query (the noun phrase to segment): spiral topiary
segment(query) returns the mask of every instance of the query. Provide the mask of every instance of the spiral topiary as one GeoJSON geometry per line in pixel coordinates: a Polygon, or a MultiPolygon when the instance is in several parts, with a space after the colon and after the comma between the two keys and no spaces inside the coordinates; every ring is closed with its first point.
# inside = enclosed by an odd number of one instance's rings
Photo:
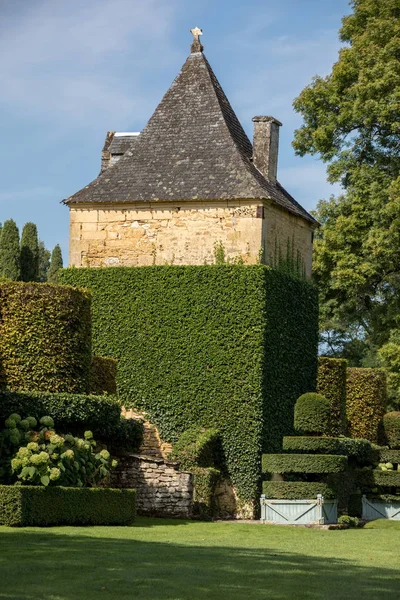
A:
{"type": "Polygon", "coordinates": [[[295,404],[294,415],[294,427],[298,433],[308,435],[329,435],[330,427],[330,402],[323,396],[316,393],[306,393],[299,397],[295,404]]]}

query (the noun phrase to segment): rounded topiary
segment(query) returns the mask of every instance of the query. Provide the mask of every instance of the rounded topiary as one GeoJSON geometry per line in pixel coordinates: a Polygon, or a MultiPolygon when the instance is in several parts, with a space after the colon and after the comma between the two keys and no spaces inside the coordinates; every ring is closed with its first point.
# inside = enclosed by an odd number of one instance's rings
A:
{"type": "Polygon", "coordinates": [[[386,441],[391,449],[400,449],[400,411],[391,411],[393,412],[386,413],[383,418],[383,424],[385,433],[386,441]]]}
{"type": "Polygon", "coordinates": [[[297,432],[304,434],[319,435],[329,435],[330,425],[330,402],[323,396],[316,393],[306,393],[299,397],[295,404],[294,415],[294,426],[297,432]]]}

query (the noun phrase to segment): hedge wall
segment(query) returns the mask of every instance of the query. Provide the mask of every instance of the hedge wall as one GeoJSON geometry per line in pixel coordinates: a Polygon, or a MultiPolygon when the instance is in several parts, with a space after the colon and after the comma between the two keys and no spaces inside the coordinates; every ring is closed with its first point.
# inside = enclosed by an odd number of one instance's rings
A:
{"type": "Polygon", "coordinates": [[[338,455],[328,455],[324,454],[320,455],[312,454],[313,455],[295,454],[264,454],[262,458],[262,473],[336,473],[345,470],[347,466],[347,457],[338,455]]]}
{"type": "Polygon", "coordinates": [[[379,451],[380,457],[380,462],[390,462],[396,464],[400,464],[400,449],[396,450],[390,449],[382,449],[379,451]]]}
{"type": "Polygon", "coordinates": [[[91,367],[90,393],[94,395],[101,395],[105,393],[113,395],[117,395],[117,386],[116,382],[117,372],[117,360],[107,357],[93,356],[91,367]]]}
{"type": "Polygon", "coordinates": [[[6,282],[0,284],[0,339],[1,387],[16,390],[35,390],[73,393],[88,392],[90,375],[91,349],[90,295],[88,291],[74,289],[70,287],[38,283],[6,282]]]}
{"type": "Polygon", "coordinates": [[[315,482],[282,482],[264,481],[262,485],[262,493],[269,499],[285,499],[289,500],[304,499],[315,499],[319,493],[328,499],[336,497],[336,493],[330,486],[325,483],[315,482]]]}
{"type": "Polygon", "coordinates": [[[394,411],[386,413],[383,417],[383,425],[385,438],[385,442],[393,449],[400,449],[400,411],[394,411]]]}
{"type": "Polygon", "coordinates": [[[330,433],[333,436],[344,434],[346,433],[346,379],[347,361],[344,359],[337,359],[325,357],[319,357],[318,362],[317,392],[321,394],[328,399],[331,408],[330,433]]]}
{"type": "Polygon", "coordinates": [[[357,368],[347,368],[346,414],[347,420],[347,427],[349,436],[356,438],[364,438],[376,443],[380,442],[382,422],[382,418],[386,411],[387,396],[386,391],[386,376],[384,372],[377,369],[357,368]]]}
{"type": "Polygon", "coordinates": [[[65,525],[128,525],[134,521],[136,509],[136,492],[132,489],[83,488],[26,486],[0,486],[0,525],[13,526],[42,526],[65,525]]]}
{"type": "Polygon", "coordinates": [[[183,431],[194,426],[214,427],[220,430],[229,473],[241,499],[252,500],[256,497],[260,471],[260,452],[278,450],[283,436],[292,432],[293,407],[297,397],[304,392],[315,389],[317,364],[318,322],[317,293],[310,284],[263,266],[218,265],[212,266],[160,266],[136,268],[68,269],[59,274],[62,282],[90,288],[93,293],[93,339],[95,353],[118,359],[118,390],[124,405],[145,410],[167,441],[175,441],[183,431]]]}
{"type": "Polygon", "coordinates": [[[287,452],[302,453],[332,454],[348,456],[354,458],[360,463],[369,463],[377,458],[376,453],[371,444],[368,440],[360,439],[355,439],[343,437],[323,437],[301,436],[286,436],[283,440],[283,450],[287,452]]]}

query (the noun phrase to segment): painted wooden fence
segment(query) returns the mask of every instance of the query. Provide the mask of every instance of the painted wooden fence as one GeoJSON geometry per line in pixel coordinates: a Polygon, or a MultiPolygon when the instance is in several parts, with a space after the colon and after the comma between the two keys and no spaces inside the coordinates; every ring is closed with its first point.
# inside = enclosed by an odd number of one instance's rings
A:
{"type": "Polygon", "coordinates": [[[323,495],[318,495],[316,499],[286,500],[278,500],[266,499],[263,494],[260,501],[261,505],[261,522],[266,523],[297,524],[317,524],[321,525],[337,523],[337,500],[324,500],[323,495]]]}

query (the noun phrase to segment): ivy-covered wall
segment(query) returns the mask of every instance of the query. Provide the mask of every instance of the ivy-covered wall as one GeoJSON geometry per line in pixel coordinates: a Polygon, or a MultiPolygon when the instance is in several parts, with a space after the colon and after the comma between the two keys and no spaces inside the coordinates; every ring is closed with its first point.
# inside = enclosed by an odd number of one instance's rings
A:
{"type": "Polygon", "coordinates": [[[92,317],[94,353],[118,359],[118,390],[124,405],[146,410],[166,441],[175,441],[183,431],[195,426],[217,428],[221,434],[228,471],[241,499],[253,501],[258,491],[261,451],[276,451],[281,447],[282,437],[292,432],[293,406],[299,394],[315,389],[317,366],[318,315],[316,292],[310,284],[262,266],[216,265],[212,266],[160,266],[136,268],[118,267],[91,269],[66,269],[61,274],[61,282],[87,287],[93,291],[92,317]]]}

